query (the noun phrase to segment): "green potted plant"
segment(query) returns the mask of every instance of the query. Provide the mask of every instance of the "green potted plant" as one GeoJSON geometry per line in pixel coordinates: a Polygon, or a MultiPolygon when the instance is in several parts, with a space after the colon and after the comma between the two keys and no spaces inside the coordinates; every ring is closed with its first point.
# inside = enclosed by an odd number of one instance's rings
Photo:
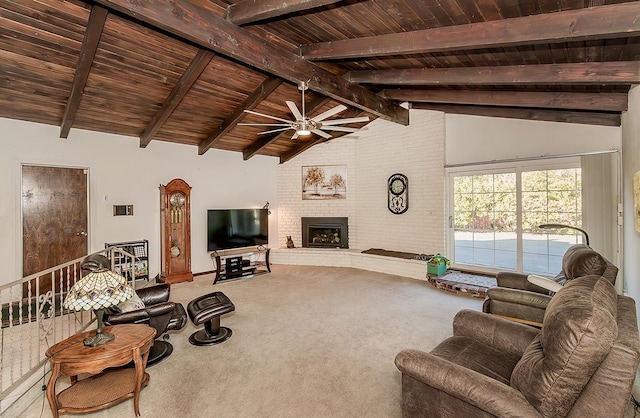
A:
{"type": "Polygon", "coordinates": [[[432,275],[439,276],[445,273],[447,269],[450,265],[450,260],[438,253],[430,258],[427,263],[427,274],[432,275]]]}

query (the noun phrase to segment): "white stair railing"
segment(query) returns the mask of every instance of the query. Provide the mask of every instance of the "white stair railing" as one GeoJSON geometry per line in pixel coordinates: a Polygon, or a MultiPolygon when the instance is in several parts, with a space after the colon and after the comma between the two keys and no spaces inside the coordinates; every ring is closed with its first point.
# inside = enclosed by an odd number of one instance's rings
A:
{"type": "MultiPolygon", "coordinates": [[[[43,370],[47,370],[46,350],[54,344],[88,328],[96,320],[92,311],[70,311],[62,307],[67,290],[81,277],[81,262],[85,256],[66,263],[26,277],[11,283],[0,286],[0,351],[0,412],[4,411],[17,399],[39,380],[43,370]]],[[[92,254],[101,254],[112,260],[112,271],[114,258],[119,257],[132,261],[126,264],[132,267],[130,272],[122,271],[117,272],[131,278],[130,283],[135,289],[135,256],[119,248],[110,247],[92,254]]]]}

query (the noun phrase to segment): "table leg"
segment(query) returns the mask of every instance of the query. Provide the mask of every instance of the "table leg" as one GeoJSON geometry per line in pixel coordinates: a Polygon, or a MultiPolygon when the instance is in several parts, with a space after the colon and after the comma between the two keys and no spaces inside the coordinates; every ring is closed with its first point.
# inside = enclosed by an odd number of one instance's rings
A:
{"type": "Polygon", "coordinates": [[[48,383],[46,389],[46,393],[49,404],[52,412],[53,418],[59,418],[58,408],[55,391],[56,382],[58,377],[60,373],[60,364],[56,362],[53,366],[52,372],[48,383]]]}
{"type": "Polygon", "coordinates": [[[144,373],[144,367],[139,347],[136,347],[133,351],[133,358],[135,366],[135,372],[136,380],[134,392],[134,410],[136,416],[140,416],[139,405],[139,395],[141,390],[141,386],[142,380],[144,373]]]}
{"type": "Polygon", "coordinates": [[[150,350],[148,348],[145,353],[141,355],[141,351],[139,347],[138,347],[133,350],[133,360],[135,365],[136,375],[136,382],[134,392],[134,409],[136,416],[140,416],[139,407],[139,396],[141,391],[142,385],[143,379],[144,381],[145,370],[147,363],[150,350]]]}

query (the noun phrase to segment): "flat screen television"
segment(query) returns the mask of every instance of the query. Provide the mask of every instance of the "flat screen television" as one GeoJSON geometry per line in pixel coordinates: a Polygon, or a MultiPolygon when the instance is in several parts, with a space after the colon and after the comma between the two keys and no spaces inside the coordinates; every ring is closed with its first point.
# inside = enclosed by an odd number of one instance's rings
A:
{"type": "Polygon", "coordinates": [[[268,244],[268,209],[218,209],[218,210],[207,210],[207,245],[208,251],[212,251],[268,244]]]}

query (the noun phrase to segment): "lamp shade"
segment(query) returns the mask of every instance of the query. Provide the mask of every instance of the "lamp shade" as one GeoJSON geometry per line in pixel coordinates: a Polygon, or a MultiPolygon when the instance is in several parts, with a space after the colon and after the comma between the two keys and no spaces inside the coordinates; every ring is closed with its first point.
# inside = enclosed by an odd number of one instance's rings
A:
{"type": "Polygon", "coordinates": [[[63,304],[64,308],[77,311],[86,310],[95,310],[107,308],[129,299],[133,296],[134,292],[133,288],[128,285],[124,277],[106,269],[97,269],[75,283],[68,293],[63,304]]]}

